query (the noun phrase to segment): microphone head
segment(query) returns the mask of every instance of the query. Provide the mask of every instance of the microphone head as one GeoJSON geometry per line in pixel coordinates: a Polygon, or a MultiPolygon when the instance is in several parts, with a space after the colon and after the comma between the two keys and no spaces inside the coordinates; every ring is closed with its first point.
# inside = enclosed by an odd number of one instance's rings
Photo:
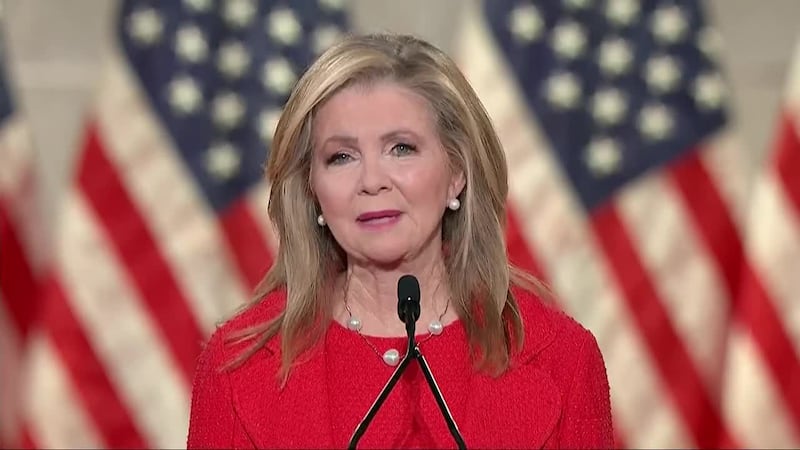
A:
{"type": "Polygon", "coordinates": [[[397,289],[398,301],[398,315],[401,321],[406,323],[408,318],[416,323],[420,315],[420,288],[418,280],[414,275],[402,275],[398,281],[397,289]]]}

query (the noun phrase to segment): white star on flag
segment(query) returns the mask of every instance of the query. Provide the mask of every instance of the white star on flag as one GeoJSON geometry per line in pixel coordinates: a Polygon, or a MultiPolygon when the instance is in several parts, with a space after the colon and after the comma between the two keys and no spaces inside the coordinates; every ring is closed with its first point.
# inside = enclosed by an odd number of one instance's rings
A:
{"type": "Polygon", "coordinates": [[[606,18],[613,24],[619,26],[625,26],[629,25],[636,20],[640,12],[640,7],[639,0],[609,0],[606,7],[606,18]]]}
{"type": "Polygon", "coordinates": [[[249,52],[241,42],[237,41],[230,41],[222,45],[218,50],[217,65],[218,69],[228,78],[240,78],[246,72],[250,65],[251,59],[249,52]]]}
{"type": "Polygon", "coordinates": [[[210,9],[212,4],[211,0],[183,0],[184,4],[190,9],[197,12],[205,12],[210,9]]]}
{"type": "Polygon", "coordinates": [[[618,76],[627,73],[630,69],[633,59],[632,51],[629,43],[625,40],[621,38],[611,38],[603,41],[600,46],[599,51],[599,59],[598,63],[601,69],[606,76],[618,76]]]}
{"type": "Polygon", "coordinates": [[[192,63],[197,63],[206,59],[208,52],[208,47],[204,35],[197,26],[191,25],[184,25],[176,32],[176,54],[183,60],[192,63]]]}
{"type": "Polygon", "coordinates": [[[607,176],[619,170],[622,159],[620,146],[611,138],[603,137],[593,139],[587,148],[585,157],[586,163],[592,172],[599,177],[607,176]]]}
{"type": "Polygon", "coordinates": [[[561,109],[570,109],[576,106],[581,95],[581,88],[576,77],[572,74],[567,72],[563,72],[550,77],[547,82],[547,99],[555,106],[561,109]]]}
{"type": "Polygon", "coordinates": [[[280,118],[281,110],[276,108],[277,109],[270,109],[262,111],[258,116],[258,131],[261,138],[264,142],[269,143],[272,141],[278,122],[280,118]]]}
{"type": "Polygon", "coordinates": [[[169,101],[174,111],[180,115],[189,114],[196,112],[202,103],[202,94],[194,79],[188,76],[182,76],[171,80],[169,87],[169,101]]]}
{"type": "Polygon", "coordinates": [[[206,154],[206,168],[211,175],[219,181],[225,181],[234,177],[240,168],[241,162],[241,156],[234,146],[226,142],[215,144],[209,148],[206,154]]]}
{"type": "Polygon", "coordinates": [[[569,21],[558,24],[553,31],[553,43],[554,51],[560,56],[569,59],[574,59],[583,54],[586,44],[586,36],[583,27],[572,21],[569,21]]]}
{"type": "Polygon", "coordinates": [[[341,38],[342,34],[341,30],[335,26],[329,25],[316,28],[312,34],[312,47],[315,54],[320,54],[334,44],[341,38]]]}
{"type": "Polygon", "coordinates": [[[291,89],[297,77],[294,71],[287,60],[283,58],[274,58],[264,63],[262,75],[262,83],[271,91],[278,94],[287,94],[291,89]]]}
{"type": "Polygon", "coordinates": [[[544,29],[544,22],[537,8],[531,4],[524,4],[517,7],[510,12],[508,19],[509,27],[516,40],[523,42],[529,42],[538,39],[541,35],[544,29]]]}
{"type": "Polygon", "coordinates": [[[160,14],[152,8],[143,8],[133,13],[129,18],[128,30],[133,39],[137,42],[144,45],[151,45],[157,43],[161,38],[163,30],[163,20],[160,14]]]}
{"type": "Polygon", "coordinates": [[[620,90],[616,88],[605,88],[596,92],[592,101],[592,114],[596,121],[604,125],[616,125],[621,121],[627,111],[627,102],[624,96],[620,90]]]}
{"type": "Polygon", "coordinates": [[[647,62],[645,68],[645,78],[648,86],[657,93],[663,94],[674,90],[681,78],[681,71],[674,57],[666,55],[659,55],[650,58],[647,62]]]}
{"type": "Polygon", "coordinates": [[[673,128],[673,118],[670,112],[664,105],[658,104],[651,104],[642,108],[640,112],[638,125],[641,132],[647,139],[655,141],[665,139],[673,128]]]}
{"type": "Polygon", "coordinates": [[[212,102],[212,115],[214,123],[221,128],[228,130],[235,128],[239,125],[245,112],[246,106],[241,98],[241,96],[233,92],[226,92],[216,96],[212,102]]]}
{"type": "Polygon", "coordinates": [[[291,9],[279,9],[274,11],[269,15],[267,23],[267,30],[270,37],[277,42],[286,45],[293,45],[299,41],[302,31],[302,27],[291,9]]]}
{"type": "Polygon", "coordinates": [[[707,110],[718,109],[722,107],[724,103],[726,95],[725,83],[719,73],[703,73],[696,78],[693,85],[693,93],[695,100],[702,109],[707,110]]]}
{"type": "Polygon", "coordinates": [[[256,7],[253,0],[226,0],[224,7],[223,16],[227,23],[236,28],[245,28],[254,20],[256,12],[256,7]]]}
{"type": "Polygon", "coordinates": [[[672,5],[673,6],[662,7],[658,9],[653,13],[652,26],[654,36],[660,41],[664,43],[674,43],[680,40],[685,36],[688,26],[687,20],[683,11],[678,6],[672,5]]]}

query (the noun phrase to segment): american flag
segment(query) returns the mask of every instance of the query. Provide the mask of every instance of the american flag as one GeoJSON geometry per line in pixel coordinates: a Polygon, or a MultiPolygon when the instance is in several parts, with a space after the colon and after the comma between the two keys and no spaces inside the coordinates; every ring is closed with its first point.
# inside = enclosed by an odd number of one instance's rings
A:
{"type": "Polygon", "coordinates": [[[120,2],[113,53],[109,56],[89,115],[71,189],[64,195],[55,232],[52,267],[43,284],[42,308],[28,354],[30,370],[25,395],[25,444],[46,447],[127,448],[179,448],[185,446],[191,380],[201,345],[215,325],[245,301],[270,264],[275,242],[266,212],[268,194],[262,174],[274,126],[294,81],[315,55],[338,38],[346,25],[344,4],[335,0],[269,1],[243,0],[207,0],[159,1],[132,0],[120,2]]]}
{"type": "Polygon", "coordinates": [[[17,440],[19,412],[19,390],[24,346],[35,316],[39,270],[43,260],[43,236],[39,218],[35,155],[31,142],[28,125],[15,100],[14,90],[9,78],[2,27],[0,24],[0,447],[4,448],[17,440]]]}
{"type": "Polygon", "coordinates": [[[718,64],[717,37],[699,1],[574,0],[496,0],[483,2],[482,11],[467,12],[457,56],[496,124],[507,153],[510,183],[509,251],[514,261],[536,272],[551,285],[563,307],[596,334],[607,364],[618,445],[629,447],[790,447],[800,445],[800,377],[797,291],[799,244],[797,181],[789,178],[788,171],[798,167],[798,103],[795,95],[792,138],[782,139],[794,147],[781,153],[769,176],[781,187],[783,203],[767,202],[777,219],[770,223],[758,212],[753,218],[753,239],[747,238],[747,175],[742,164],[746,157],[737,146],[724,75],[718,64]]]}
{"type": "MultiPolygon", "coordinates": [[[[480,10],[466,10],[458,59],[496,123],[506,149],[510,171],[508,245],[512,259],[548,281],[565,309],[596,334],[607,362],[619,445],[629,447],[800,446],[799,321],[796,302],[800,259],[800,189],[788,170],[799,166],[800,69],[795,70],[778,141],[749,205],[744,157],[733,139],[723,73],[717,65],[714,32],[697,1],[611,0],[486,1],[480,10]]],[[[0,215],[3,247],[0,253],[0,350],[28,335],[22,444],[43,447],[184,447],[187,428],[190,378],[201,343],[212,327],[245,300],[269,264],[276,243],[266,217],[267,188],[261,177],[273,128],[291,86],[303,68],[347,26],[342,1],[181,0],[173,1],[121,1],[115,43],[92,106],[72,187],[65,195],[55,229],[52,268],[45,281],[37,328],[27,333],[35,292],[35,223],[18,209],[28,206],[32,153],[10,124],[23,123],[5,101],[9,86],[1,82],[0,215]]],[[[0,415],[0,433],[15,424],[0,415]]]]}
{"type": "Polygon", "coordinates": [[[762,168],[755,179],[747,217],[745,245],[750,266],[743,269],[738,301],[753,330],[750,340],[741,333],[732,335],[728,352],[728,374],[724,395],[733,419],[741,427],[749,445],[769,447],[800,447],[800,373],[797,356],[800,352],[800,244],[800,179],[796,173],[800,166],[800,42],[798,40],[778,114],[777,131],[762,168]],[[772,329],[775,324],[782,324],[784,328],[772,329]]]}

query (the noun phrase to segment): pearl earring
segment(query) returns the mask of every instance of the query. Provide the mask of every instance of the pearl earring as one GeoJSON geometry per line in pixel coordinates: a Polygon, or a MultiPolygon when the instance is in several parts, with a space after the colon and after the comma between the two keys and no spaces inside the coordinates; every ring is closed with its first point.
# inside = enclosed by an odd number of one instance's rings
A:
{"type": "Polygon", "coordinates": [[[461,205],[461,204],[458,198],[452,198],[448,203],[448,208],[451,210],[455,211],[459,209],[461,205]]]}
{"type": "Polygon", "coordinates": [[[322,214],[319,214],[317,218],[317,222],[320,227],[324,227],[326,224],[325,218],[324,218],[322,214]]]}

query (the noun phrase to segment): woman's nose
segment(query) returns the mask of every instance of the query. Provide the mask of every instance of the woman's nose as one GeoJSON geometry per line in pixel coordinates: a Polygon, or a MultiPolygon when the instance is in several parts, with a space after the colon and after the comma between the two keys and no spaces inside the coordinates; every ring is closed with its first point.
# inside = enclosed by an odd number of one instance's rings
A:
{"type": "Polygon", "coordinates": [[[376,156],[370,155],[364,157],[362,160],[360,176],[361,178],[361,192],[367,194],[374,195],[385,189],[389,189],[391,185],[390,177],[388,175],[385,165],[385,161],[382,161],[381,156],[376,156]]]}

